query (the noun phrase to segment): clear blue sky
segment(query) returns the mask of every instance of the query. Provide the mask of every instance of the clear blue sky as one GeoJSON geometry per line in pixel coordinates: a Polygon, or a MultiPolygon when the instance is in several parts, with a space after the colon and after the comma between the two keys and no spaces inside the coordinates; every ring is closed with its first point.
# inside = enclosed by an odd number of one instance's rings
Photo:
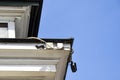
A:
{"type": "Polygon", "coordinates": [[[73,60],[77,62],[78,68],[78,69],[77,73],[72,73],[69,66],[67,75],[66,80],[120,80],[120,0],[44,0],[42,15],[39,33],[39,37],[46,38],[65,38],[74,37],[75,39],[73,47],[74,51],[73,60]]]}

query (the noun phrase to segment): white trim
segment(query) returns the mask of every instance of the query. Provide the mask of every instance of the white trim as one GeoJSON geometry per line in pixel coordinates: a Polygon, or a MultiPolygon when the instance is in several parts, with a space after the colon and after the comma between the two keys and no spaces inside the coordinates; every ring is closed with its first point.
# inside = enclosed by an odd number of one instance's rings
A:
{"type": "Polygon", "coordinates": [[[56,72],[56,66],[54,65],[26,65],[28,66],[24,65],[0,65],[0,71],[39,71],[52,72],[56,72]]]}
{"type": "Polygon", "coordinates": [[[9,33],[7,34],[11,34],[7,37],[10,38],[16,38],[14,37],[19,38],[26,38],[28,34],[28,29],[29,25],[30,15],[31,6],[21,6],[17,7],[15,6],[13,7],[9,6],[5,7],[7,6],[1,6],[0,9],[0,22],[3,23],[8,23],[8,27],[9,29],[8,28],[9,32],[8,30],[9,33]],[[9,25],[12,26],[12,27],[9,27],[9,25]],[[14,25],[16,27],[13,27],[14,25]],[[16,23],[13,23],[14,22],[16,23]],[[17,34],[14,34],[15,33],[17,34]]]}
{"type": "Polygon", "coordinates": [[[70,51],[66,50],[34,50],[30,49],[32,50],[28,49],[29,50],[25,49],[0,49],[0,58],[20,58],[18,59],[23,58],[28,58],[39,59],[37,58],[42,59],[48,59],[52,60],[55,59],[59,59],[63,57],[67,57],[69,55],[70,51]]]}
{"type": "Polygon", "coordinates": [[[65,56],[60,59],[58,64],[57,65],[57,71],[55,76],[55,80],[63,80],[64,79],[65,71],[66,69],[68,56],[65,56]]]}
{"type": "MultiPolygon", "coordinates": [[[[9,25],[5,28],[7,28],[7,36],[3,37],[4,38],[15,38],[15,21],[14,23],[15,18],[13,17],[0,17],[0,23],[7,23],[9,25]]],[[[3,34],[4,34],[4,33],[3,32],[3,34]]]]}
{"type": "Polygon", "coordinates": [[[16,17],[0,17],[0,23],[7,23],[11,21],[12,22],[14,22],[15,18],[16,17]]]}
{"type": "Polygon", "coordinates": [[[55,65],[60,61],[56,59],[55,60],[51,60],[45,59],[46,60],[38,59],[0,59],[0,65],[55,65]]]}
{"type": "Polygon", "coordinates": [[[0,80],[54,80],[55,74],[55,72],[45,72],[41,71],[43,72],[39,71],[0,71],[0,80]]]}
{"type": "Polygon", "coordinates": [[[15,23],[10,21],[9,23],[8,21],[8,38],[15,38],[15,23]]]}
{"type": "MultiPolygon", "coordinates": [[[[0,49],[38,49],[34,46],[36,45],[0,45],[0,49]]],[[[13,37],[8,37],[11,38],[13,37]]]]}
{"type": "MultiPolygon", "coordinates": [[[[53,79],[49,79],[49,78],[46,80],[63,80],[65,73],[66,65],[68,57],[70,53],[70,50],[25,50],[21,49],[23,50],[17,49],[11,49],[13,50],[9,49],[0,49],[0,58],[2,59],[6,59],[7,62],[7,59],[22,59],[20,60],[24,62],[26,63],[28,63],[23,60],[28,59],[34,60],[32,59],[50,60],[47,62],[46,63],[47,66],[49,63],[49,61],[52,62],[52,60],[57,60],[58,62],[54,64],[55,66],[54,68],[56,69],[50,68],[55,72],[55,76],[54,74],[53,79]],[[57,71],[54,71],[55,70],[57,71]]],[[[20,71],[18,71],[17,70],[15,74],[11,73],[13,76],[18,72],[20,71]]],[[[5,74],[9,74],[9,72],[3,71],[7,73],[5,74]]],[[[46,77],[50,75],[45,74],[46,77]]],[[[25,71],[21,72],[21,74],[25,73],[23,72],[25,71]]],[[[32,71],[35,72],[40,72],[38,71],[32,71]]],[[[30,73],[30,71],[26,71],[29,73],[30,73]]],[[[48,73],[50,72],[52,71],[48,71],[48,73]]],[[[34,65],[33,65],[34,67],[36,66],[34,65]]],[[[17,60],[16,63],[18,62],[17,60]]],[[[25,66],[28,64],[24,65],[25,66]]],[[[29,65],[32,66],[31,64],[29,65]]],[[[14,61],[16,60],[12,60],[14,61]]],[[[30,62],[32,63],[34,62],[30,62]]],[[[41,62],[43,63],[45,62],[41,62]]],[[[44,64],[40,64],[42,65],[44,64]]]]}

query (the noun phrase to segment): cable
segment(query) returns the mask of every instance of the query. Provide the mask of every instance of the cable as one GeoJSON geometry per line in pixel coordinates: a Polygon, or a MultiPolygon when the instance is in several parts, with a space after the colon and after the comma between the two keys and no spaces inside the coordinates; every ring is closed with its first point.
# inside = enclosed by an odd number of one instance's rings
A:
{"type": "Polygon", "coordinates": [[[28,39],[35,39],[45,43],[47,42],[39,38],[35,37],[28,37],[28,39]]]}
{"type": "Polygon", "coordinates": [[[34,39],[39,40],[39,41],[44,43],[51,48],[54,48],[48,44],[47,43],[47,42],[42,39],[35,37],[28,37],[28,39],[34,39]]]}

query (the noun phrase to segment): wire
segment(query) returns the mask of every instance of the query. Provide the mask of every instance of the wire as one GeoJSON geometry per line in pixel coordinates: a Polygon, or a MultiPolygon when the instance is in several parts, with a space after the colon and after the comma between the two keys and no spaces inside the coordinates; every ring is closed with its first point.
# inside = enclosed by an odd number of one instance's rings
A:
{"type": "Polygon", "coordinates": [[[39,40],[39,41],[44,43],[51,48],[54,48],[48,44],[47,43],[45,40],[35,37],[28,37],[28,39],[34,39],[39,40]]]}
{"type": "Polygon", "coordinates": [[[28,39],[35,39],[45,43],[47,42],[42,39],[35,37],[28,37],[28,39]]]}

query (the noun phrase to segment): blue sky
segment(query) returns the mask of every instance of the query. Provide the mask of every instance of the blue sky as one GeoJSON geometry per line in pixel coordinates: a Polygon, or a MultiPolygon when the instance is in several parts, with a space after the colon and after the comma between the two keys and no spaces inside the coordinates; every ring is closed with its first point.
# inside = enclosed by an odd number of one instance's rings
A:
{"type": "Polygon", "coordinates": [[[77,62],[78,70],[76,73],[72,73],[70,69],[70,65],[68,68],[68,72],[66,78],[66,80],[120,80],[120,0],[44,0],[40,27],[38,36],[44,38],[67,38],[74,37],[75,39],[73,47],[74,51],[73,58],[73,60],[77,62]]]}

